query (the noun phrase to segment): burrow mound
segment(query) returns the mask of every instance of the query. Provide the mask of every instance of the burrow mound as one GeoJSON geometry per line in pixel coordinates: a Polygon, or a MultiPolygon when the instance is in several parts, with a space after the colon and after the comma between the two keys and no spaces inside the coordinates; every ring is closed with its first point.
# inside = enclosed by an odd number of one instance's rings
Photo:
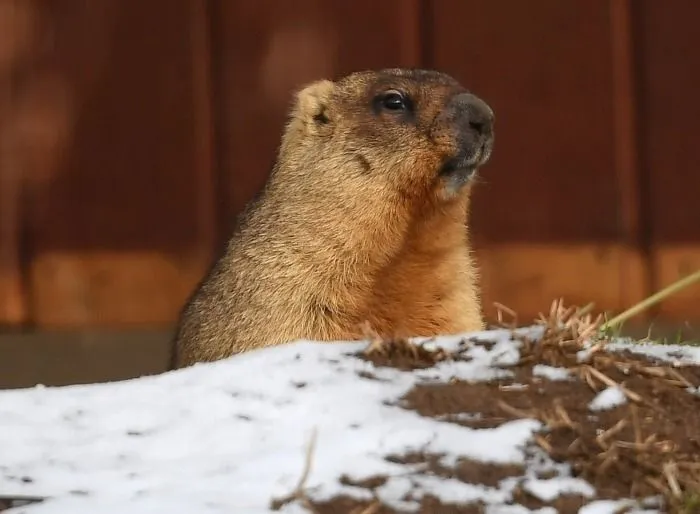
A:
{"type": "MultiPolygon", "coordinates": [[[[595,488],[597,500],[638,500],[637,510],[645,505],[671,513],[700,513],[700,366],[675,364],[632,352],[608,349],[608,340],[594,337],[601,321],[577,315],[575,308],[564,309],[560,303],[554,305],[548,317],[542,316],[538,323],[543,326],[543,336],[535,340],[512,333],[520,352],[519,362],[502,367],[512,372],[512,377],[483,382],[452,381],[448,383],[429,383],[417,385],[402,398],[399,405],[423,415],[476,428],[493,428],[519,417],[541,420],[544,427],[534,438],[532,452],[543,451],[555,462],[569,464],[574,477],[583,478],[595,488]],[[601,402],[601,409],[592,409],[596,402],[601,402]]],[[[390,366],[406,371],[428,368],[448,359],[468,359],[463,351],[473,345],[494,343],[463,340],[457,351],[433,350],[401,339],[381,341],[375,338],[357,357],[370,361],[377,367],[390,366]]],[[[412,454],[389,457],[399,462],[424,465],[425,473],[473,484],[496,485],[505,478],[523,476],[520,466],[503,466],[464,460],[450,470],[439,464],[439,455],[412,454]]],[[[359,514],[399,512],[377,500],[371,502],[340,496],[324,502],[309,502],[309,507],[319,514],[342,512],[359,514]]],[[[520,488],[516,488],[511,503],[531,508],[552,507],[562,514],[574,513],[593,499],[575,495],[564,495],[547,502],[520,488]]],[[[487,511],[483,504],[446,505],[430,495],[415,499],[424,513],[477,513],[487,511]]],[[[374,477],[370,480],[351,484],[371,491],[384,483],[387,477],[374,477]]]]}

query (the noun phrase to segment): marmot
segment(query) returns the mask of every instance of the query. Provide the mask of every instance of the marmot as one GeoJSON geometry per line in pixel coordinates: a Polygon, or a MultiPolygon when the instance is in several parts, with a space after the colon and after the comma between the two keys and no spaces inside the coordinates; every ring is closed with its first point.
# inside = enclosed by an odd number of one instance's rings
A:
{"type": "Polygon", "coordinates": [[[358,340],[366,323],[382,337],[431,336],[483,329],[476,269],[470,254],[467,221],[470,191],[476,170],[488,160],[493,147],[493,109],[450,76],[433,70],[386,69],[353,73],[337,81],[319,80],[298,91],[289,115],[273,169],[263,189],[245,208],[225,249],[184,307],[176,332],[174,367],[221,359],[243,351],[304,339],[321,341],[358,340]]]}

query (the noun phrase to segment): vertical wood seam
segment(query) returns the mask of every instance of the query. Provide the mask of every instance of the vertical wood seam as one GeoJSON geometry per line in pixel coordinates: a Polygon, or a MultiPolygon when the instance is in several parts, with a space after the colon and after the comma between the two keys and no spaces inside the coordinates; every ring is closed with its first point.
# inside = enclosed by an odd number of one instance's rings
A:
{"type": "Polygon", "coordinates": [[[639,160],[637,122],[638,118],[637,103],[637,79],[632,15],[633,3],[629,0],[609,0],[613,94],[612,102],[614,131],[614,162],[620,205],[618,221],[621,229],[623,246],[625,250],[620,261],[619,292],[624,305],[639,300],[640,295],[649,295],[651,286],[650,278],[651,262],[648,247],[645,242],[649,227],[642,216],[643,206],[639,160]],[[640,283],[638,288],[629,289],[635,283],[640,283]],[[640,261],[638,266],[632,265],[636,259],[640,261]]]}
{"type": "MultiPolygon", "coordinates": [[[[213,188],[211,201],[214,208],[216,221],[215,246],[215,253],[219,252],[225,243],[228,235],[226,231],[230,225],[229,221],[228,190],[229,183],[224,164],[224,150],[225,146],[224,135],[227,131],[223,130],[225,106],[223,102],[224,95],[222,91],[224,76],[222,69],[222,62],[223,42],[221,34],[222,21],[223,17],[221,4],[221,0],[204,0],[207,4],[207,26],[209,46],[209,72],[210,82],[209,86],[211,111],[212,141],[212,180],[213,188]]],[[[226,151],[231,152],[230,148],[226,151]]]]}
{"type": "MultiPolygon", "coordinates": [[[[0,323],[17,326],[21,326],[27,323],[30,317],[28,295],[28,268],[26,264],[26,210],[23,206],[25,177],[22,172],[21,163],[17,159],[16,135],[13,131],[13,113],[17,96],[16,85],[17,71],[22,68],[24,63],[18,62],[14,54],[9,60],[7,69],[0,71],[5,76],[0,75],[0,108],[5,112],[0,122],[0,248],[1,253],[0,266],[7,266],[5,279],[0,277],[5,287],[3,292],[9,294],[11,298],[1,298],[5,306],[0,316],[0,323]]],[[[19,2],[15,0],[9,0],[8,14],[16,20],[18,16],[19,2]]],[[[16,44],[13,38],[22,37],[12,32],[14,28],[11,24],[9,34],[5,35],[11,45],[16,44]]],[[[30,16],[34,16],[33,5],[27,2],[22,8],[31,10],[30,16]]],[[[27,59],[26,53],[20,59],[27,59]]]]}
{"type": "Polygon", "coordinates": [[[433,0],[419,0],[420,4],[420,28],[419,33],[421,41],[420,42],[421,53],[420,60],[420,65],[425,68],[434,68],[436,60],[435,58],[434,23],[434,9],[433,0]]]}
{"type": "Polygon", "coordinates": [[[402,21],[399,31],[399,36],[401,40],[401,47],[399,50],[399,65],[403,67],[419,67],[422,63],[423,52],[422,41],[422,24],[423,18],[421,0],[407,0],[406,8],[402,12],[402,21]]]}
{"type": "Polygon", "coordinates": [[[192,55],[194,132],[196,152],[196,174],[199,184],[196,201],[202,210],[199,230],[203,235],[204,242],[207,246],[206,251],[198,248],[191,252],[199,258],[211,258],[212,247],[216,240],[218,221],[215,198],[215,136],[213,96],[212,57],[212,48],[210,19],[211,7],[210,0],[191,0],[193,14],[191,23],[192,37],[192,55]]]}

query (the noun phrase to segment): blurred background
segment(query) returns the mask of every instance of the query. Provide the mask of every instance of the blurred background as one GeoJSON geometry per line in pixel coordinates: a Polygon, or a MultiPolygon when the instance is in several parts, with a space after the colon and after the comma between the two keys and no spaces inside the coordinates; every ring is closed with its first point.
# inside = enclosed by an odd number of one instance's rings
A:
{"type": "MultiPolygon", "coordinates": [[[[394,66],[437,68],[451,74],[493,106],[497,118],[495,151],[476,191],[472,216],[473,243],[481,271],[485,313],[493,321],[497,301],[518,312],[520,323],[529,323],[555,299],[616,313],[700,267],[700,65],[700,3],[695,0],[229,0],[0,0],[0,387],[75,383],[125,378],[166,370],[172,327],[183,304],[232,227],[237,213],[262,185],[272,164],[292,90],[319,78],[334,78],[354,70],[394,66]]],[[[694,286],[635,318],[633,329],[645,334],[651,324],[668,337],[691,334],[700,318],[700,289],[694,286]]]]}

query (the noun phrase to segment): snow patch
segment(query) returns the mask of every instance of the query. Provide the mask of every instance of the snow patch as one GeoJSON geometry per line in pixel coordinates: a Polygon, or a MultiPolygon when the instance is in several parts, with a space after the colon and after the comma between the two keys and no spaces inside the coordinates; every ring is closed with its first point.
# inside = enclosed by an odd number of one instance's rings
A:
{"type": "Polygon", "coordinates": [[[568,369],[557,367],[550,366],[546,365],[538,364],[533,367],[533,376],[542,377],[552,381],[568,380],[570,377],[570,373],[568,369]]]}
{"type": "Polygon", "coordinates": [[[589,409],[595,411],[612,409],[623,404],[627,401],[625,394],[618,386],[611,386],[599,392],[596,396],[589,404],[589,409]]]}
{"type": "Polygon", "coordinates": [[[549,502],[564,494],[575,495],[580,495],[586,497],[591,497],[596,493],[591,485],[580,479],[569,477],[557,477],[549,479],[530,479],[524,482],[524,488],[533,495],[545,502],[549,502]]]}

